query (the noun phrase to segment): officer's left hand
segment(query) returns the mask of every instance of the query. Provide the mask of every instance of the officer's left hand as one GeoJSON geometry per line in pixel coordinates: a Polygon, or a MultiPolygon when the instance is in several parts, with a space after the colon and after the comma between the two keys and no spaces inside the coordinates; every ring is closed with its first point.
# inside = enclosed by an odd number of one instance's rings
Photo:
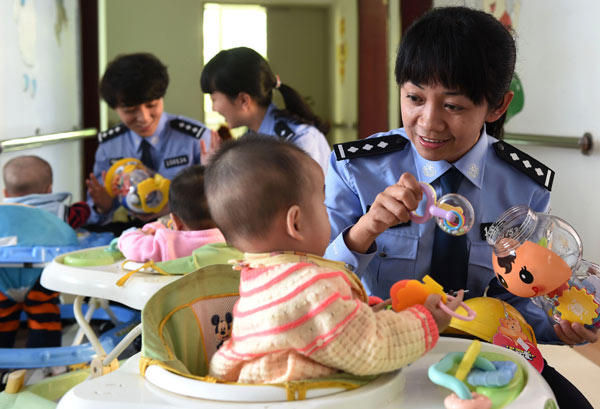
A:
{"type": "Polygon", "coordinates": [[[206,165],[212,156],[220,147],[222,143],[222,140],[217,131],[212,130],[211,133],[210,145],[210,149],[207,149],[204,140],[200,139],[200,161],[203,166],[207,166],[206,165]]]}
{"type": "Polygon", "coordinates": [[[571,346],[579,343],[586,342],[595,343],[598,339],[598,328],[590,329],[579,323],[572,323],[566,320],[563,320],[559,323],[554,325],[555,332],[560,340],[566,344],[571,346]]]}

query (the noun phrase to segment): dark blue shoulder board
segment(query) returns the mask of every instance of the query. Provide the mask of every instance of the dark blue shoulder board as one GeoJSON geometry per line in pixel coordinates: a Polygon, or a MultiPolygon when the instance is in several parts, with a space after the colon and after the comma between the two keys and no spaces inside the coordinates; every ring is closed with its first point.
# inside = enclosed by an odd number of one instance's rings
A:
{"type": "Polygon", "coordinates": [[[523,152],[511,145],[503,141],[499,141],[493,144],[494,149],[498,157],[511,165],[529,177],[549,191],[551,191],[555,172],[534,158],[523,152]]]}
{"type": "Polygon", "coordinates": [[[403,150],[408,143],[408,140],[401,135],[397,134],[391,134],[382,136],[337,144],[334,144],[333,149],[338,161],[342,160],[374,155],[403,150]]]}
{"type": "Polygon", "coordinates": [[[105,131],[101,132],[99,132],[97,136],[99,144],[105,142],[126,132],[128,129],[126,126],[121,123],[120,123],[109,129],[105,131]]]}
{"type": "Polygon", "coordinates": [[[180,132],[196,138],[196,139],[200,139],[206,130],[207,128],[203,126],[181,119],[177,118],[170,121],[170,127],[177,130],[180,132]]]}

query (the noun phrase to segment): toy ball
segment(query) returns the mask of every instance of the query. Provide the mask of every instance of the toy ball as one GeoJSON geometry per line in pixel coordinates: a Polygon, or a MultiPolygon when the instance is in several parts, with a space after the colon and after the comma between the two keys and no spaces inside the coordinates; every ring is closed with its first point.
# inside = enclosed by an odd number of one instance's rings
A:
{"type": "Polygon", "coordinates": [[[423,192],[423,200],[418,209],[421,212],[415,211],[411,212],[411,220],[417,223],[425,223],[434,216],[439,228],[448,234],[458,236],[466,234],[473,226],[475,217],[473,208],[469,201],[463,196],[456,194],[447,194],[443,196],[438,200],[434,188],[426,182],[420,182],[421,188],[423,192]]]}
{"type": "Polygon", "coordinates": [[[119,201],[125,208],[133,213],[140,214],[148,214],[157,213],[161,211],[168,201],[168,192],[170,184],[169,180],[147,168],[138,159],[132,158],[124,158],[114,163],[109,169],[105,176],[105,188],[111,197],[118,197],[119,201]]]}
{"type": "Polygon", "coordinates": [[[570,224],[555,216],[535,212],[527,206],[513,206],[505,212],[488,230],[487,241],[494,248],[492,262],[495,274],[502,286],[515,295],[532,298],[535,304],[543,308],[554,323],[563,319],[583,324],[589,327],[594,326],[600,322],[600,282],[599,267],[582,259],[582,245],[580,237],[570,224]]]}

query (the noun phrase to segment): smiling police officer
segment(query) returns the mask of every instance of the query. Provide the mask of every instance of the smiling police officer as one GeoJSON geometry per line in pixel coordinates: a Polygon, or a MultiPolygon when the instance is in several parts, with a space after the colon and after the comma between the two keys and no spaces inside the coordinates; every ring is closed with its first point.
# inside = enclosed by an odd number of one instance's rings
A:
{"type": "Polygon", "coordinates": [[[168,87],[169,79],[166,66],[154,55],[147,53],[136,53],[119,56],[109,64],[100,84],[100,93],[109,106],[115,110],[122,122],[108,130],[98,134],[99,147],[96,152],[93,172],[86,181],[88,189],[88,203],[93,211],[87,224],[105,224],[112,221],[114,212],[119,206],[117,201],[109,196],[103,185],[103,172],[107,171],[113,163],[122,158],[131,157],[140,159],[144,165],[171,180],[184,167],[200,163],[200,139],[209,144],[211,132],[201,123],[192,119],[165,113],[163,109],[163,98],[168,87]]]}

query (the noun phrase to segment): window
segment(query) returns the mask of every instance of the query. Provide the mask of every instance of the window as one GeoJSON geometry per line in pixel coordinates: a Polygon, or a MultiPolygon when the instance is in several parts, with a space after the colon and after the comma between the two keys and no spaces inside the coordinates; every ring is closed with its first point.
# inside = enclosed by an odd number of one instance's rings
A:
{"type": "MultiPolygon", "coordinates": [[[[204,65],[220,50],[243,46],[252,48],[266,58],[267,50],[266,8],[256,5],[231,5],[208,3],[204,5],[203,26],[203,35],[204,65]]],[[[212,104],[209,94],[204,94],[204,118],[206,125],[212,129],[217,129],[224,121],[223,117],[212,111],[212,104]]]]}

